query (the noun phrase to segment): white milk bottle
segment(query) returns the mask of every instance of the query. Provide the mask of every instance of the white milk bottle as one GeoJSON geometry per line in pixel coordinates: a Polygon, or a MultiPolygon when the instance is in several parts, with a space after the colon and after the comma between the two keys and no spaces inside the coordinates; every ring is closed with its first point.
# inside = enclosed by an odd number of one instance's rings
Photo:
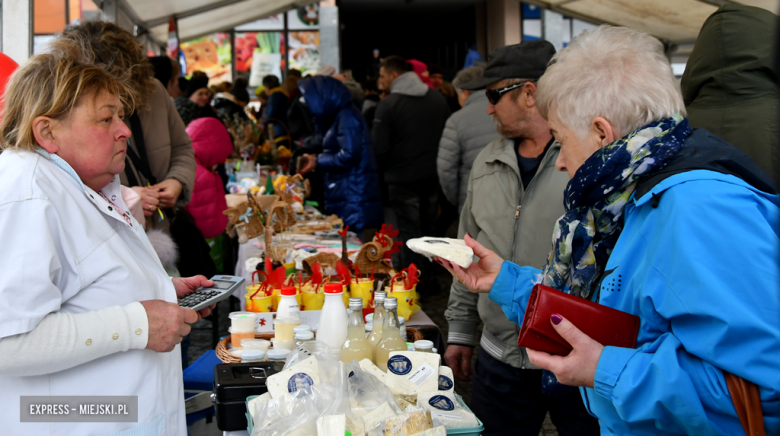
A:
{"type": "Polygon", "coordinates": [[[325,285],[324,291],[325,295],[325,299],[322,310],[317,331],[317,341],[321,342],[328,346],[332,356],[338,358],[342,347],[347,338],[348,331],[347,327],[348,321],[347,313],[344,306],[342,294],[343,294],[343,285],[340,283],[330,283],[325,285]]]}

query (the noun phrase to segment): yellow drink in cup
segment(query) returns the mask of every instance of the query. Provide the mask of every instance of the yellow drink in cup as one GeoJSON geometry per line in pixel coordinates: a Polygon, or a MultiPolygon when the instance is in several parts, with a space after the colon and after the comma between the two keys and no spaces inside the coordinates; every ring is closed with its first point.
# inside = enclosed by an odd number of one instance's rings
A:
{"type": "Polygon", "coordinates": [[[305,311],[314,310],[322,310],[324,303],[325,296],[322,290],[316,293],[312,291],[308,291],[304,290],[301,294],[302,298],[301,310],[305,311]]]}
{"type": "Polygon", "coordinates": [[[368,280],[357,282],[359,283],[351,282],[350,287],[352,297],[357,298],[363,298],[363,308],[369,307],[369,302],[373,300],[373,281],[366,279],[368,280]]]}
{"type": "Polygon", "coordinates": [[[252,293],[249,293],[245,296],[246,300],[246,310],[250,312],[263,313],[272,312],[273,306],[272,301],[272,297],[259,293],[253,297],[251,297],[252,293]]]}
{"type": "Polygon", "coordinates": [[[398,306],[397,311],[397,315],[409,320],[413,314],[417,313],[421,308],[418,302],[418,296],[416,292],[416,285],[410,290],[404,290],[402,286],[393,286],[391,291],[389,287],[385,289],[388,293],[388,297],[393,297],[397,299],[398,306]]]}

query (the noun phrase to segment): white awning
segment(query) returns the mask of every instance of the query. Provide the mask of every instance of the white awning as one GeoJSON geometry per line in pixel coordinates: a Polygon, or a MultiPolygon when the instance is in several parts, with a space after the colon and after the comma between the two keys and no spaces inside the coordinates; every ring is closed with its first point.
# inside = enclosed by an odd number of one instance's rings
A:
{"type": "Polygon", "coordinates": [[[256,20],[300,6],[312,3],[313,0],[126,0],[123,5],[141,26],[148,28],[151,34],[158,40],[163,42],[168,40],[168,24],[170,16],[176,16],[178,20],[178,31],[180,40],[184,41],[207,34],[231,29],[239,25],[256,20]]]}
{"type": "Polygon", "coordinates": [[[523,0],[529,3],[572,17],[595,23],[604,23],[628,27],[651,34],[659,38],[678,43],[694,42],[705,20],[722,4],[732,2],[761,7],[776,13],[780,12],[780,0],[738,0],[734,1],[724,0],[523,0]]]}

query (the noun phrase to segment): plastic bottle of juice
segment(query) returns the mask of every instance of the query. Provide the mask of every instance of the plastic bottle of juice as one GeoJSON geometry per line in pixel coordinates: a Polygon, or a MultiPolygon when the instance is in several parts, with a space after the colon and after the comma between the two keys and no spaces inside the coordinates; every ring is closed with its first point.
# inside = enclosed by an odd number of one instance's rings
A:
{"type": "Polygon", "coordinates": [[[294,328],[301,324],[300,310],[295,297],[296,293],[296,288],[292,287],[283,287],[281,290],[281,295],[276,318],[274,322],[275,338],[279,341],[289,342],[294,341],[294,328]]]}
{"type": "MultiPolygon", "coordinates": [[[[380,291],[376,291],[374,295],[375,310],[372,324],[373,324],[372,330],[368,337],[368,340],[371,346],[373,351],[382,338],[382,331],[384,316],[385,314],[384,303],[386,296],[386,292],[380,291]]],[[[376,365],[376,357],[372,350],[372,355],[371,359],[376,365]]]]}
{"type": "Polygon", "coordinates": [[[385,314],[383,326],[382,339],[375,347],[375,364],[383,371],[387,372],[387,363],[391,352],[396,351],[407,351],[406,341],[400,337],[400,332],[399,323],[397,315],[397,299],[393,297],[389,297],[384,299],[384,304],[385,314]]]}
{"type": "Polygon", "coordinates": [[[331,354],[338,358],[340,354],[340,350],[347,338],[347,326],[348,320],[342,297],[343,287],[340,283],[330,283],[325,285],[325,300],[319,322],[316,341],[321,342],[327,345],[331,354]]]}
{"type": "Polygon", "coordinates": [[[362,306],[363,302],[362,298],[350,298],[350,310],[347,339],[341,350],[341,360],[346,364],[355,359],[359,361],[372,358],[373,349],[365,336],[365,329],[362,314],[362,306]]]}

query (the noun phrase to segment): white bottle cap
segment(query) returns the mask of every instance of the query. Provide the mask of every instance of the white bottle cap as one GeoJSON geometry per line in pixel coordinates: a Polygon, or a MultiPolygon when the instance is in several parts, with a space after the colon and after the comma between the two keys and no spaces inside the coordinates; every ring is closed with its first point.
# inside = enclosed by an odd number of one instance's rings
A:
{"type": "Polygon", "coordinates": [[[291,352],[290,350],[286,349],[270,349],[267,353],[268,358],[274,360],[279,360],[286,359],[287,357],[291,352]]]}
{"type": "Polygon", "coordinates": [[[433,342],[429,340],[419,340],[414,342],[414,345],[415,349],[422,350],[432,350],[433,348],[433,342]]]}
{"type": "Polygon", "coordinates": [[[242,354],[242,360],[260,360],[264,359],[265,355],[265,352],[261,350],[244,350],[242,354]]]}
{"type": "Polygon", "coordinates": [[[313,332],[309,331],[302,331],[304,332],[299,332],[294,335],[294,339],[297,340],[310,340],[314,338],[314,336],[313,332]]]}
{"type": "Polygon", "coordinates": [[[294,333],[298,333],[306,331],[311,331],[311,327],[307,325],[302,325],[304,324],[297,326],[293,328],[294,333]]]}
{"type": "Polygon", "coordinates": [[[384,301],[384,307],[387,309],[396,309],[398,306],[397,302],[397,298],[393,297],[386,297],[384,301]]]}

